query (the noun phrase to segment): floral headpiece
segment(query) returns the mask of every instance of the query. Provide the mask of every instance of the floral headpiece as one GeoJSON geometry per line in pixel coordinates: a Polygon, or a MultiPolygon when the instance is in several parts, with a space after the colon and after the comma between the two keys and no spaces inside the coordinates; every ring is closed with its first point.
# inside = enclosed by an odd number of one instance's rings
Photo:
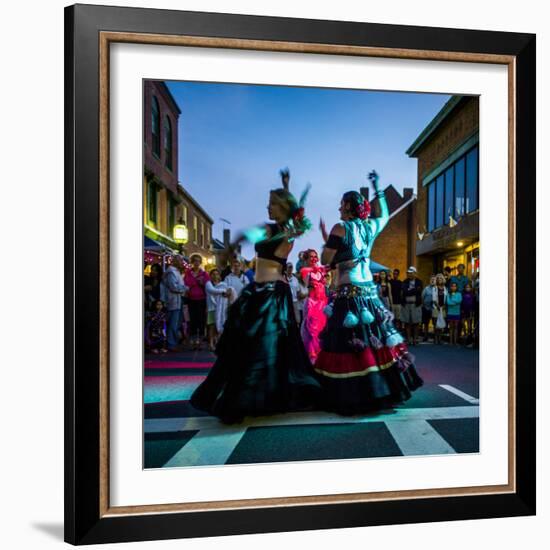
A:
{"type": "Polygon", "coordinates": [[[357,206],[356,211],[357,209],[357,214],[360,219],[363,220],[367,219],[371,212],[371,207],[369,201],[365,198],[362,203],[357,206]]]}
{"type": "Polygon", "coordinates": [[[293,219],[295,223],[299,222],[304,219],[305,211],[304,207],[300,207],[295,210],[295,211],[292,216],[293,219]]]}

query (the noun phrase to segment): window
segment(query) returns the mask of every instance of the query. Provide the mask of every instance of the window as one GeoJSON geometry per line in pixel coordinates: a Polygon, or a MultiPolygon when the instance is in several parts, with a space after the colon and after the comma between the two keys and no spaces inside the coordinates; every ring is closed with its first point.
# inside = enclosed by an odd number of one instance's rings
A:
{"type": "Polygon", "coordinates": [[[172,197],[169,196],[168,199],[167,203],[168,213],[168,231],[171,236],[173,229],[173,228],[175,224],[176,205],[172,197]]]}
{"type": "Polygon", "coordinates": [[[445,173],[444,177],[445,181],[445,187],[444,210],[444,224],[449,224],[451,217],[455,218],[454,207],[454,166],[451,166],[445,173]]]}
{"type": "Polygon", "coordinates": [[[427,185],[427,230],[430,232],[444,225],[448,225],[451,217],[458,220],[465,215],[478,209],[479,179],[479,162],[478,158],[479,152],[478,145],[461,157],[427,185]]]}
{"type": "Polygon", "coordinates": [[[194,216],[193,219],[193,240],[194,244],[197,244],[198,238],[198,223],[197,216],[194,216]]]}
{"type": "Polygon", "coordinates": [[[186,205],[183,205],[182,208],[182,213],[183,223],[186,227],[188,224],[188,210],[186,205]]]}
{"type": "Polygon", "coordinates": [[[201,220],[200,229],[201,227],[201,237],[200,246],[204,248],[204,228],[204,224],[201,220]]]}
{"type": "Polygon", "coordinates": [[[206,231],[206,248],[209,248],[210,244],[210,228],[211,227],[207,226],[206,231]]]}
{"type": "Polygon", "coordinates": [[[434,230],[435,226],[434,210],[435,202],[435,186],[433,183],[428,186],[428,231],[430,232],[434,230]]]}
{"type": "Polygon", "coordinates": [[[469,152],[466,156],[466,213],[472,212],[478,208],[478,148],[476,147],[469,152]]]}
{"type": "Polygon", "coordinates": [[[157,224],[157,192],[155,183],[150,180],[147,184],[147,216],[150,223],[157,224]]]}
{"type": "Polygon", "coordinates": [[[157,99],[154,95],[152,98],[152,150],[160,159],[160,109],[159,104],[157,99]]]}
{"type": "Polygon", "coordinates": [[[464,192],[465,188],[465,158],[463,157],[455,164],[455,211],[456,219],[460,219],[465,213],[464,203],[465,201],[465,196],[464,192]]]}
{"type": "Polygon", "coordinates": [[[444,178],[443,174],[437,177],[436,183],[435,216],[435,227],[441,227],[444,222],[444,214],[443,216],[444,208],[444,178]]]}
{"type": "Polygon", "coordinates": [[[173,164],[172,149],[173,151],[172,142],[172,129],[171,122],[168,116],[166,116],[164,126],[164,140],[165,160],[165,164],[168,169],[172,170],[173,164]]]}

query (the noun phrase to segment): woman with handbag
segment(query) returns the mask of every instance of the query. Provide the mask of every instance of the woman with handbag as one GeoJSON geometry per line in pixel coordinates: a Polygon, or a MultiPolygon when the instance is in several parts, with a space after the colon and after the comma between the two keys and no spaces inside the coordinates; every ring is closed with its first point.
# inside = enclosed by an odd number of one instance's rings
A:
{"type": "Polygon", "coordinates": [[[430,323],[433,323],[434,329],[434,339],[435,337],[435,329],[436,319],[433,318],[434,298],[434,289],[436,286],[436,276],[432,275],[430,278],[430,283],[422,290],[422,321],[424,329],[423,341],[427,343],[429,336],[430,323]]]}
{"type": "Polygon", "coordinates": [[[434,344],[442,344],[441,335],[446,326],[446,322],[445,318],[446,314],[445,308],[447,300],[448,291],[446,287],[446,281],[445,277],[442,273],[438,273],[435,278],[435,285],[432,289],[432,295],[433,311],[432,315],[434,326],[434,344]]]}

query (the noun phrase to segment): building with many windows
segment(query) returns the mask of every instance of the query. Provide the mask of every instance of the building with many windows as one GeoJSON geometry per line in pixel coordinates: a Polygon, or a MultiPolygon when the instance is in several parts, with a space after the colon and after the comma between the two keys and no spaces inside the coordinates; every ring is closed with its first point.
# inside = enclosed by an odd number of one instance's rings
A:
{"type": "Polygon", "coordinates": [[[457,265],[464,263],[468,277],[479,270],[479,98],[470,96],[453,96],[416,139],[407,151],[408,156],[418,158],[417,227],[416,252],[418,275],[425,283],[432,273],[440,272],[449,265],[455,274],[457,265]]]}
{"type": "Polygon", "coordinates": [[[212,229],[213,221],[204,209],[178,181],[178,122],[181,112],[174,98],[163,81],[145,80],[144,85],[144,165],[143,200],[144,232],[145,236],[174,250],[179,250],[188,256],[194,252],[199,253],[204,257],[206,266],[214,263],[214,257],[211,251],[212,229]],[[181,246],[173,239],[173,229],[176,224],[184,224],[188,230],[188,242],[181,246]]]}
{"type": "Polygon", "coordinates": [[[143,183],[144,215],[145,235],[172,248],[175,244],[172,238],[172,228],[176,220],[176,212],[178,189],[178,134],[177,130],[179,116],[181,112],[173,97],[163,81],[144,81],[144,179],[143,183]]]}

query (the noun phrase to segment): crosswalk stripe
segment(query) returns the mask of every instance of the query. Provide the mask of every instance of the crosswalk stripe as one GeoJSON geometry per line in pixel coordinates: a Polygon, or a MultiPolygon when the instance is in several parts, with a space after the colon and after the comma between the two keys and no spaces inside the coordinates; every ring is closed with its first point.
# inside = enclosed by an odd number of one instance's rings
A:
{"type": "Polygon", "coordinates": [[[427,408],[410,408],[396,409],[390,412],[373,413],[367,416],[348,416],[344,417],[333,413],[316,412],[291,413],[261,417],[246,417],[242,423],[237,426],[230,426],[222,424],[216,417],[193,417],[144,419],[144,433],[198,430],[214,430],[219,429],[221,434],[232,428],[237,428],[245,430],[249,427],[268,427],[292,425],[321,424],[343,424],[373,422],[399,422],[415,420],[427,420],[465,418],[475,418],[479,416],[479,406],[470,406],[441,407],[427,408]]]}
{"type": "Polygon", "coordinates": [[[454,387],[450,385],[444,384],[439,384],[440,387],[460,397],[466,401],[472,404],[479,404],[479,399],[469,395],[454,387]]]}
{"type": "Polygon", "coordinates": [[[417,455],[454,454],[457,452],[447,442],[426,420],[415,419],[411,419],[406,422],[385,422],[386,426],[403,454],[404,456],[417,455]]]}
{"type": "Polygon", "coordinates": [[[215,429],[204,429],[200,431],[169,460],[163,467],[174,467],[214,465],[224,465],[246,431],[246,427],[224,427],[215,429]]]}

